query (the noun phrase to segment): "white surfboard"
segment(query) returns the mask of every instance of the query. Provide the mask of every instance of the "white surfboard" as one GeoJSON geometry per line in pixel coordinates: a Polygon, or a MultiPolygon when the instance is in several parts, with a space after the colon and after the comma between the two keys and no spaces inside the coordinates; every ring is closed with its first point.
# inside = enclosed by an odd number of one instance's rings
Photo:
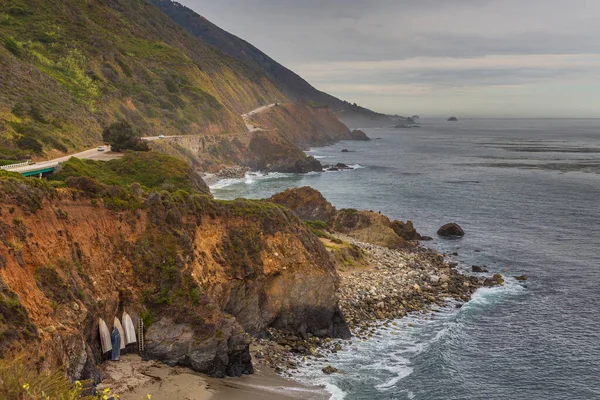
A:
{"type": "Polygon", "coordinates": [[[114,327],[116,327],[119,332],[121,338],[120,345],[120,349],[125,349],[126,345],[125,340],[125,333],[120,321],[116,316],[114,319],[114,327]]]}
{"type": "Polygon", "coordinates": [[[136,330],[131,318],[125,311],[122,318],[123,322],[123,326],[125,333],[125,340],[126,344],[129,344],[137,342],[136,334],[136,330]]]}
{"type": "Polygon", "coordinates": [[[112,350],[111,337],[110,333],[106,324],[105,321],[100,318],[99,319],[99,334],[101,342],[102,352],[104,353],[108,352],[112,350]]]}

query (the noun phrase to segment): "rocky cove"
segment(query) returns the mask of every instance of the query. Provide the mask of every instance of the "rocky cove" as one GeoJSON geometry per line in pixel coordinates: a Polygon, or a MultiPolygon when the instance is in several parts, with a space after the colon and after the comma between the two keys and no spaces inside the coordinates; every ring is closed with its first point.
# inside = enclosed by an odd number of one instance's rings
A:
{"type": "MultiPolygon", "coordinates": [[[[456,263],[446,261],[445,256],[418,244],[417,239],[422,239],[409,222],[391,221],[386,217],[374,212],[350,210],[337,210],[315,190],[305,187],[288,190],[269,199],[287,206],[312,226],[311,219],[324,218],[330,221],[328,231],[316,231],[335,263],[340,279],[336,297],[352,336],[365,340],[370,339],[379,328],[398,324],[397,320],[411,313],[429,313],[436,307],[445,307],[451,301],[458,307],[469,299],[479,287],[502,285],[504,281],[499,273],[490,277],[482,275],[472,276],[458,271],[456,263]],[[358,240],[357,237],[370,237],[380,244],[358,240]],[[348,223],[347,214],[358,215],[357,219],[348,223]]],[[[343,339],[321,338],[309,334],[297,335],[289,331],[269,329],[265,337],[254,339],[251,350],[255,363],[272,368],[282,376],[293,377],[297,369],[311,365],[311,360],[325,360],[342,349],[346,344],[343,339]]],[[[335,368],[328,366],[321,372],[329,374],[338,372],[335,368]]]]}
{"type": "MultiPolygon", "coordinates": [[[[190,192],[172,186],[159,192],[136,184],[126,188],[108,184],[90,176],[72,176],[71,166],[63,168],[61,180],[46,183],[3,173],[0,212],[0,277],[2,281],[2,357],[22,357],[23,362],[42,372],[63,365],[71,380],[90,379],[98,384],[105,377],[99,366],[105,358],[100,349],[98,318],[109,320],[126,310],[135,321],[144,320],[145,357],[215,376],[252,374],[254,363],[271,365],[278,371],[295,366],[289,357],[335,351],[334,338],[369,337],[372,322],[400,317],[411,311],[423,310],[450,297],[466,300],[481,282],[455,272],[440,255],[419,247],[415,240],[420,238],[410,222],[392,221],[377,212],[335,209],[320,193],[307,187],[289,190],[266,201],[239,200],[218,201],[205,194],[190,192]]],[[[194,175],[181,170],[183,181],[194,175]]],[[[128,157],[114,163],[132,162],[128,157]]]]}

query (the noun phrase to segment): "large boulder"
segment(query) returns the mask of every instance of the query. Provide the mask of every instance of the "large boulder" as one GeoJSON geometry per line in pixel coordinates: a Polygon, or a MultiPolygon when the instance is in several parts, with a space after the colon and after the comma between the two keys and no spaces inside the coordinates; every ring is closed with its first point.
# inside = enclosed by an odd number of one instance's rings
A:
{"type": "Polygon", "coordinates": [[[463,230],[458,224],[454,223],[448,223],[439,228],[437,232],[438,235],[444,237],[460,237],[464,236],[465,232],[463,230]]]}
{"type": "Polygon", "coordinates": [[[363,141],[367,141],[371,140],[366,134],[364,131],[360,130],[353,130],[350,134],[350,140],[363,141]]]}
{"type": "Polygon", "coordinates": [[[335,207],[325,199],[320,192],[310,187],[306,186],[305,187],[289,189],[283,192],[274,195],[267,200],[280,205],[292,210],[301,220],[315,220],[328,221],[336,212],[335,207]]]}
{"type": "MultiPolygon", "coordinates": [[[[308,156],[301,160],[295,162],[293,167],[286,172],[297,173],[320,172],[322,171],[322,166],[320,162],[312,156],[308,156]]],[[[280,171],[285,172],[287,171],[280,171]]]]}
{"type": "Polygon", "coordinates": [[[181,365],[189,367],[197,371],[202,371],[217,377],[232,376],[240,376],[244,374],[250,374],[254,372],[249,351],[250,340],[244,333],[243,329],[231,318],[224,318],[219,322],[220,326],[215,335],[204,340],[199,340],[203,335],[199,333],[197,328],[188,323],[176,323],[172,318],[164,317],[149,327],[145,336],[146,343],[145,356],[150,359],[158,359],[171,366],[181,365]]]}

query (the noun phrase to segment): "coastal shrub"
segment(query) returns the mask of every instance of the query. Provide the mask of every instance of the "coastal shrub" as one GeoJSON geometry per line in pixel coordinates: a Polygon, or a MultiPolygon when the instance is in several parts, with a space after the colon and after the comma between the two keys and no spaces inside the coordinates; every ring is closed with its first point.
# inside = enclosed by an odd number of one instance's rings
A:
{"type": "Polygon", "coordinates": [[[93,400],[99,398],[95,396],[87,396],[83,393],[89,390],[89,382],[82,382],[78,381],[71,383],[68,379],[64,371],[59,369],[48,373],[40,373],[35,369],[29,368],[23,360],[18,358],[0,360],[0,398],[8,400],[44,399],[67,400],[93,400]]]}
{"type": "Polygon", "coordinates": [[[14,55],[18,57],[21,55],[22,51],[22,46],[16,41],[12,38],[8,37],[10,38],[5,39],[4,44],[7,50],[11,52],[14,55]]]}
{"type": "Polygon", "coordinates": [[[61,171],[51,176],[50,180],[67,181],[68,186],[76,185],[82,190],[92,190],[97,194],[104,191],[99,190],[98,185],[113,185],[128,188],[133,184],[139,184],[141,189],[148,191],[152,189],[167,189],[171,191],[184,190],[190,193],[199,189],[196,180],[200,177],[191,173],[191,168],[186,162],[164,154],[149,152],[128,152],[120,159],[105,161],[84,160],[73,158],[62,164],[61,171]],[[77,178],[85,177],[89,180],[73,180],[77,178]],[[96,185],[96,189],[91,188],[96,185]]]}
{"type": "Polygon", "coordinates": [[[31,137],[26,136],[22,136],[16,140],[15,143],[17,147],[23,150],[27,150],[33,153],[38,154],[42,152],[43,148],[42,144],[37,140],[31,137]]]}
{"type": "MultiPolygon", "coordinates": [[[[13,342],[23,339],[29,340],[37,337],[37,330],[30,320],[26,310],[22,305],[17,296],[14,292],[10,291],[0,279],[0,358],[4,357],[9,349],[13,342]]],[[[0,399],[2,393],[0,390],[0,399]]]]}
{"type": "Polygon", "coordinates": [[[73,300],[73,296],[68,286],[54,269],[46,267],[38,267],[35,272],[35,277],[37,285],[47,297],[58,304],[67,302],[73,300]]]}
{"type": "Polygon", "coordinates": [[[144,328],[144,330],[146,330],[152,325],[153,321],[153,316],[151,310],[145,309],[143,309],[140,316],[143,322],[144,328]]]}
{"type": "Polygon", "coordinates": [[[16,173],[0,173],[0,199],[7,203],[18,204],[23,208],[31,212],[36,212],[42,205],[42,201],[45,196],[49,196],[53,191],[50,185],[46,182],[42,180],[26,178],[16,173]]]}
{"type": "Polygon", "coordinates": [[[140,133],[138,129],[134,128],[132,124],[124,119],[113,123],[105,128],[102,133],[103,142],[110,144],[113,152],[120,152],[123,150],[149,151],[149,148],[146,142],[140,139],[140,133]]]}
{"type": "Polygon", "coordinates": [[[329,228],[328,227],[327,223],[321,220],[308,220],[304,222],[312,229],[326,230],[329,228]]]}

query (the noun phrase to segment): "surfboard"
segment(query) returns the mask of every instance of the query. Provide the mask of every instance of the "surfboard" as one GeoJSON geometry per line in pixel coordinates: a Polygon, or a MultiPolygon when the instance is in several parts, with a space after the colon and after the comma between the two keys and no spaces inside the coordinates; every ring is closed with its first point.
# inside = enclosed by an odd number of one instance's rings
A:
{"type": "Polygon", "coordinates": [[[129,344],[137,342],[136,333],[135,327],[130,316],[125,312],[124,312],[122,317],[124,332],[125,330],[125,339],[126,344],[129,344]]]}
{"type": "Polygon", "coordinates": [[[104,353],[108,352],[112,350],[111,337],[110,332],[105,322],[105,321],[100,318],[99,319],[99,334],[101,342],[102,352],[104,353]]]}
{"type": "Polygon", "coordinates": [[[121,338],[120,345],[120,349],[125,349],[126,345],[125,340],[125,333],[120,321],[116,316],[114,319],[114,327],[116,327],[119,332],[121,338]]]}

